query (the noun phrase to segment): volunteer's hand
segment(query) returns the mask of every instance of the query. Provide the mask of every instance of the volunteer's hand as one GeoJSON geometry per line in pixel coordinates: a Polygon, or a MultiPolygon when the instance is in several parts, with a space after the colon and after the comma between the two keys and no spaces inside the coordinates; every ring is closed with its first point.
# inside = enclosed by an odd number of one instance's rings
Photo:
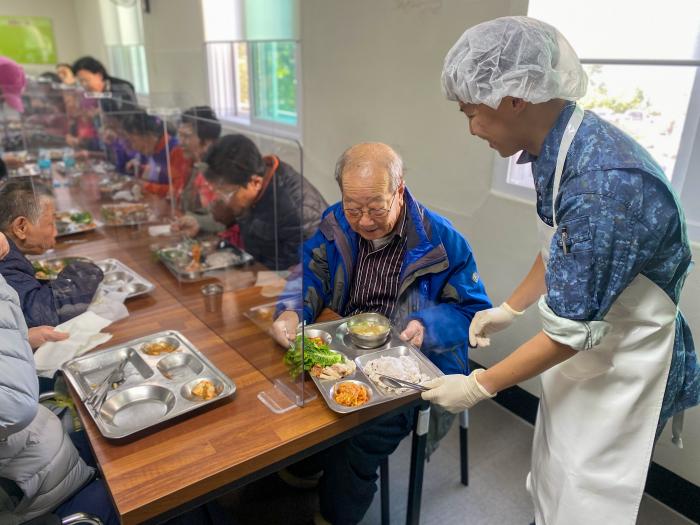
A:
{"type": "Polygon", "coordinates": [[[188,215],[184,215],[171,225],[171,231],[174,233],[181,233],[190,237],[194,237],[198,234],[200,227],[198,222],[194,216],[188,215]]]}
{"type": "Polygon", "coordinates": [[[0,232],[0,260],[4,259],[7,254],[9,253],[10,249],[9,244],[6,237],[3,233],[0,232]]]}
{"type": "Polygon", "coordinates": [[[35,349],[47,342],[52,342],[61,341],[69,338],[69,334],[64,332],[57,331],[52,326],[39,326],[37,327],[29,328],[28,333],[28,337],[31,348],[35,349]]]}
{"type": "Polygon", "coordinates": [[[468,376],[460,374],[447,375],[436,378],[422,385],[431,389],[421,394],[423,399],[439,405],[452,413],[458,413],[464,410],[472,407],[479,402],[485,399],[494,397],[495,395],[488,392],[477,380],[477,376],[485,370],[482,369],[476,369],[468,376]]]}
{"type": "Polygon", "coordinates": [[[417,320],[411,320],[406,327],[402,333],[401,331],[400,338],[405,341],[408,341],[412,344],[418,348],[420,348],[423,342],[424,335],[425,329],[421,322],[417,320]]]}
{"type": "Polygon", "coordinates": [[[299,318],[296,312],[292,311],[285,311],[275,320],[271,328],[271,334],[275,341],[282,346],[286,348],[295,341],[297,329],[299,322],[299,318]]]}
{"type": "Polygon", "coordinates": [[[506,329],[513,321],[518,316],[524,314],[515,310],[504,302],[500,306],[480,311],[476,313],[469,327],[469,342],[471,347],[485,347],[490,345],[490,335],[496,332],[506,329]]]}

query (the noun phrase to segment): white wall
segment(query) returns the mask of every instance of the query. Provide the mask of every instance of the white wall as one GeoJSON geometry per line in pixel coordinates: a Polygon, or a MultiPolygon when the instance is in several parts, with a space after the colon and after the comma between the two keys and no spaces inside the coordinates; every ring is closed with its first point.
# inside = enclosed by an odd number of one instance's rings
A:
{"type": "Polygon", "coordinates": [[[208,103],[208,93],[202,14],[200,2],[193,0],[150,0],[151,12],[143,15],[144,37],[149,73],[150,92],[149,105],[153,107],[186,107],[197,104],[208,103]]]}
{"type": "MultiPolygon", "coordinates": [[[[471,242],[488,292],[495,303],[504,300],[531,266],[537,249],[534,206],[495,195],[490,191],[494,156],[486,144],[468,135],[466,119],[457,111],[457,105],[442,98],[439,80],[444,55],[464,29],[489,18],[526,13],[527,1],[489,0],[307,0],[301,1],[304,173],[332,202],[340,195],[333,179],[333,168],[338,155],[351,144],[372,139],[389,143],[403,155],[408,169],[407,183],[420,200],[449,217],[471,242]]],[[[665,435],[657,446],[655,461],[696,484],[700,484],[700,412],[696,407],[686,415],[685,450],[673,448],[665,435]]],[[[530,311],[510,330],[494,338],[491,348],[472,352],[472,358],[487,366],[497,362],[540,329],[535,311],[530,311]]],[[[700,345],[700,271],[688,280],[682,304],[700,345]]],[[[539,391],[537,379],[520,385],[536,395],[539,391]]]]}
{"type": "Polygon", "coordinates": [[[81,56],[90,55],[102,62],[109,72],[109,63],[105,43],[100,11],[99,0],[74,0],[75,11],[77,19],[77,23],[72,29],[77,32],[79,39],[79,44],[77,53],[68,61],[71,63],[81,56]]]}
{"type": "MultiPolygon", "coordinates": [[[[52,18],[57,54],[59,62],[72,62],[78,55],[80,48],[80,38],[76,30],[77,22],[73,0],[3,0],[0,4],[0,15],[7,16],[40,16],[52,18]]],[[[39,73],[49,70],[53,71],[52,65],[48,67],[35,65],[25,68],[32,73],[39,73]]]]}

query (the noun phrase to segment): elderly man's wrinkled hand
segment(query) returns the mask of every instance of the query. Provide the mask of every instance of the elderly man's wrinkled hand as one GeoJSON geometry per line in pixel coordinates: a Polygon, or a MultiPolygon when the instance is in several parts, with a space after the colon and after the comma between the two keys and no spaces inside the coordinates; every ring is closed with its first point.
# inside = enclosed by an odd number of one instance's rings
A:
{"type": "Polygon", "coordinates": [[[414,345],[416,348],[420,348],[423,342],[425,330],[423,324],[419,321],[415,320],[411,320],[406,327],[402,333],[401,331],[400,337],[402,340],[407,341],[414,345]]]}
{"type": "Polygon", "coordinates": [[[295,311],[285,311],[275,320],[270,330],[270,333],[277,343],[286,348],[290,346],[294,341],[296,337],[297,328],[299,324],[299,318],[295,311]]]}
{"type": "Polygon", "coordinates": [[[9,243],[6,237],[3,233],[0,232],[0,260],[4,259],[10,251],[9,243]]]}
{"type": "Polygon", "coordinates": [[[35,349],[47,342],[52,342],[61,341],[69,338],[69,334],[64,332],[57,331],[52,326],[39,326],[28,329],[28,337],[31,348],[35,349]]]}
{"type": "Polygon", "coordinates": [[[482,369],[476,369],[468,376],[460,374],[446,375],[437,378],[422,384],[431,390],[422,393],[422,399],[441,406],[451,413],[458,413],[472,407],[482,400],[495,397],[495,395],[488,392],[477,380],[477,376],[485,371],[482,369]]]}

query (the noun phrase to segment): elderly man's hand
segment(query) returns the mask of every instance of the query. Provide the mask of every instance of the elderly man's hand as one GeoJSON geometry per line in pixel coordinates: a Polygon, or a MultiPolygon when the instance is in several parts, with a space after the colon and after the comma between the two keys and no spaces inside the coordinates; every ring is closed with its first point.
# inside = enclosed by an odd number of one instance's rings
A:
{"type": "Polygon", "coordinates": [[[171,225],[171,231],[174,233],[181,233],[189,237],[193,237],[197,235],[200,229],[199,223],[196,218],[190,215],[185,215],[179,218],[178,218],[176,222],[171,225]]]}
{"type": "Polygon", "coordinates": [[[0,260],[4,259],[7,254],[9,253],[10,249],[8,241],[6,237],[3,233],[0,232],[0,260]]]}
{"type": "Polygon", "coordinates": [[[52,342],[61,341],[69,338],[69,334],[64,332],[57,331],[52,326],[39,326],[28,329],[28,337],[31,348],[36,349],[43,344],[47,342],[52,342]]]}
{"type": "Polygon", "coordinates": [[[283,347],[289,347],[291,343],[293,343],[296,337],[297,327],[299,323],[299,318],[296,312],[292,311],[285,311],[275,320],[270,330],[272,337],[283,347]]]}
{"type": "Polygon", "coordinates": [[[417,320],[411,320],[408,324],[404,330],[400,335],[401,340],[407,341],[414,345],[416,348],[420,348],[423,342],[425,329],[421,322],[417,320]]]}

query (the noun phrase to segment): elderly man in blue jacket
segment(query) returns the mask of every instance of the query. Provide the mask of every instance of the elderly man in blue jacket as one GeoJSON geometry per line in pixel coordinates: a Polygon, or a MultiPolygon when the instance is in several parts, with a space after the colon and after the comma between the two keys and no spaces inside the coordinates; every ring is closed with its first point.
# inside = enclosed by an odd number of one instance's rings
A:
{"type": "MultiPolygon", "coordinates": [[[[401,337],[415,345],[446,374],[468,374],[468,328],[475,313],[491,307],[469,245],[463,236],[444,218],[429,210],[415,200],[403,181],[403,163],[401,157],[387,145],[379,143],[362,143],[347,149],[338,161],[335,174],[342,193],[342,201],[327,209],[317,233],[303,245],[303,306],[290,298],[284,302],[287,309],[279,315],[271,331],[280,344],[288,346],[296,334],[300,310],[306,323],[312,323],[324,308],[328,307],[344,316],[370,311],[383,313],[402,329],[401,337]]],[[[324,473],[319,485],[322,519],[335,524],[360,522],[371,502],[376,488],[376,471],[381,460],[395,450],[399,443],[413,428],[413,411],[407,410],[384,418],[361,435],[343,442],[327,455],[323,465],[324,473]]]]}

